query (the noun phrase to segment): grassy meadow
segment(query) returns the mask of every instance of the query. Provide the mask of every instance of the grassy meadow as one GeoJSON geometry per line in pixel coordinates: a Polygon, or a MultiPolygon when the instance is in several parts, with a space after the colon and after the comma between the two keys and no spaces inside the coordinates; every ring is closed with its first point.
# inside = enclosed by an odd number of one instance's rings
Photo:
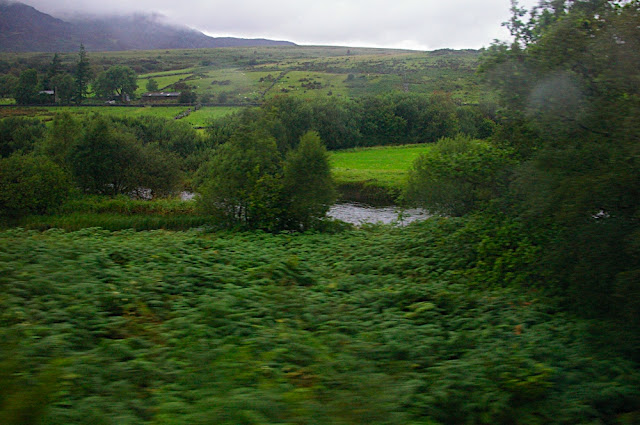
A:
{"type": "MultiPolygon", "coordinates": [[[[138,97],[145,93],[148,80],[152,78],[158,83],[159,90],[171,91],[176,83],[189,84],[201,102],[227,106],[216,108],[204,108],[183,119],[195,127],[205,127],[209,121],[234,111],[237,106],[257,104],[279,96],[292,96],[302,99],[331,98],[349,99],[402,92],[429,94],[436,92],[447,92],[458,103],[472,104],[488,97],[489,93],[480,85],[475,74],[479,62],[480,52],[445,50],[430,52],[418,52],[401,50],[305,46],[301,47],[228,48],[220,49],[172,50],[112,52],[89,52],[88,57],[95,74],[114,65],[125,65],[134,69],[138,76],[138,87],[135,93],[138,97]]],[[[119,116],[153,116],[172,118],[182,113],[187,108],[175,106],[155,108],[127,108],[99,106],[79,109],[72,107],[18,107],[12,108],[0,108],[0,117],[13,116],[34,116],[48,122],[57,111],[67,111],[79,115],[96,112],[119,116]]],[[[9,54],[5,58],[36,69],[46,69],[53,55],[41,53],[9,54]]],[[[78,57],[74,53],[59,54],[63,68],[71,69],[78,57]]],[[[86,101],[90,103],[104,103],[90,97],[86,101]]]]}
{"type": "Polygon", "coordinates": [[[402,187],[406,180],[408,171],[415,159],[428,150],[430,145],[417,145],[394,146],[351,149],[331,153],[331,160],[333,177],[338,184],[366,181],[375,181],[377,185],[397,189],[402,187]]]}
{"type": "MultiPolygon", "coordinates": [[[[0,119],[6,117],[32,117],[37,118],[45,122],[49,122],[59,113],[68,112],[76,116],[87,116],[93,114],[99,114],[118,117],[137,117],[150,116],[168,119],[172,119],[188,110],[194,108],[187,106],[171,106],[155,107],[147,106],[139,107],[117,106],[68,106],[54,107],[47,106],[43,107],[30,107],[0,108],[0,119]]],[[[210,121],[233,113],[242,108],[233,106],[212,106],[208,107],[202,107],[186,116],[179,118],[197,128],[206,127],[210,121]]]]}
{"type": "Polygon", "coordinates": [[[342,199],[374,204],[385,205],[396,204],[406,184],[408,171],[416,158],[430,148],[430,144],[420,144],[417,145],[389,146],[351,149],[331,152],[332,175],[340,193],[342,199]]]}

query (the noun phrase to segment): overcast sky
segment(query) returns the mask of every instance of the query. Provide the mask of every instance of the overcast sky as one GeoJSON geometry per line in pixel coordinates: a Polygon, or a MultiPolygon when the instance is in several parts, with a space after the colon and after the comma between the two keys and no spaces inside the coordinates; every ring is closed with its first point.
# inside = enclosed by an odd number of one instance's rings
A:
{"type": "MultiPolygon", "coordinates": [[[[301,44],[401,48],[428,50],[443,48],[474,48],[486,47],[495,39],[506,40],[509,32],[500,25],[509,18],[510,0],[269,0],[237,0],[233,1],[205,0],[21,0],[41,11],[63,18],[80,13],[98,14],[159,13],[171,22],[184,24],[213,36],[228,36],[250,38],[266,38],[291,41],[301,44]]],[[[529,7],[537,4],[537,0],[520,0],[521,5],[529,7]]]]}

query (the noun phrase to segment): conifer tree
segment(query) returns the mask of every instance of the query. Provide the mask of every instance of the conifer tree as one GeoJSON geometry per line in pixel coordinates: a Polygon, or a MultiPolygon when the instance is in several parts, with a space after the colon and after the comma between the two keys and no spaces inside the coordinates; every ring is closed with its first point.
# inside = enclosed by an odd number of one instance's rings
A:
{"type": "Polygon", "coordinates": [[[75,70],[75,100],[79,105],[88,93],[88,86],[92,76],[92,73],[86,51],[83,44],[81,44],[79,52],[79,58],[75,70]]]}

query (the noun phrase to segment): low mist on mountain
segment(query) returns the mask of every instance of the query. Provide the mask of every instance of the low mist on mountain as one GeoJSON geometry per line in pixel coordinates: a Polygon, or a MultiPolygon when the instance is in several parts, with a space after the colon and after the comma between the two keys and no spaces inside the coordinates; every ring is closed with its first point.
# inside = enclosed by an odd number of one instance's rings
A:
{"type": "Polygon", "coordinates": [[[41,12],[30,6],[17,2],[0,2],[0,51],[9,52],[65,52],[77,50],[81,42],[88,51],[110,51],[198,48],[257,46],[272,46],[295,45],[291,42],[262,39],[247,39],[227,37],[210,37],[201,32],[179,24],[168,24],[158,15],[139,15],[78,18],[65,21],[41,12]]]}

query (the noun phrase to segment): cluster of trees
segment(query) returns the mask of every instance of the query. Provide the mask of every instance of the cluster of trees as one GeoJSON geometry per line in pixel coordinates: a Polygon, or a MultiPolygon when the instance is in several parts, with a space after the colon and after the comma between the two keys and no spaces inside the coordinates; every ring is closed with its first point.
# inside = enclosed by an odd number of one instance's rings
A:
{"type": "MultiPolygon", "coordinates": [[[[63,170],[66,182],[83,193],[112,195],[127,194],[167,195],[185,185],[201,194],[201,209],[218,217],[229,225],[272,230],[310,228],[324,214],[335,198],[325,148],[332,149],[372,145],[430,142],[443,137],[461,134],[477,138],[490,136],[495,126],[488,113],[477,107],[458,106],[446,96],[436,95],[429,97],[405,94],[340,101],[322,99],[310,101],[287,97],[274,98],[259,108],[251,108],[213,122],[203,137],[186,124],[151,118],[140,119],[92,117],[83,120],[64,114],[57,116],[47,129],[36,119],[10,118],[3,120],[0,129],[4,134],[0,149],[3,159],[13,155],[41,155],[52,161],[50,169],[63,170]]],[[[114,66],[95,81],[93,87],[100,92],[113,92],[123,97],[128,90],[112,83],[131,74],[124,67],[114,66]]],[[[9,208],[12,199],[25,199],[29,197],[8,197],[4,202],[5,215],[50,212],[69,191],[36,208],[29,209],[27,201],[9,208]]],[[[7,161],[6,170],[17,167],[20,160],[7,161]]],[[[12,193],[20,193],[20,189],[14,188],[12,193]]]]}
{"type": "Polygon", "coordinates": [[[22,71],[18,77],[8,74],[0,76],[0,97],[13,97],[18,104],[41,104],[56,103],[66,105],[73,103],[81,103],[90,93],[90,88],[99,99],[117,99],[125,102],[132,98],[137,88],[137,75],[132,69],[126,66],[118,65],[113,66],[97,74],[91,66],[85,48],[81,46],[77,61],[71,69],[66,69],[62,64],[58,54],[55,54],[45,73],[39,75],[36,69],[30,68],[22,71]]]}
{"type": "Polygon", "coordinates": [[[47,129],[38,119],[18,118],[6,118],[0,122],[0,209],[0,215],[15,217],[27,214],[54,212],[71,193],[113,195],[125,194],[143,197],[165,196],[176,192],[182,187],[184,174],[197,168],[197,158],[203,147],[197,133],[187,124],[154,118],[118,119],[95,115],[81,120],[69,114],[58,114],[47,129]]]}
{"type": "Polygon", "coordinates": [[[264,229],[272,231],[287,229],[292,230],[303,230],[313,227],[326,213],[335,200],[336,196],[331,176],[328,155],[318,133],[310,132],[303,135],[296,147],[283,152],[279,152],[275,139],[264,132],[236,132],[228,141],[213,151],[212,159],[200,169],[201,189],[200,206],[205,212],[214,214],[230,225],[264,229]]]}
{"type": "Polygon", "coordinates": [[[461,133],[470,137],[483,139],[489,137],[495,129],[494,112],[492,105],[473,106],[459,105],[447,95],[435,93],[431,96],[403,93],[394,93],[382,96],[371,96],[353,100],[341,99],[302,99],[290,96],[276,97],[264,103],[260,108],[248,109],[234,115],[217,120],[207,130],[212,143],[225,143],[236,128],[246,127],[263,129],[276,139],[279,149],[287,149],[296,145],[301,136],[308,131],[317,131],[329,150],[369,146],[435,142],[441,138],[454,136],[461,133]]]}
{"type": "MultiPolygon", "coordinates": [[[[628,322],[639,326],[640,302],[637,284],[640,280],[640,158],[637,153],[640,142],[640,26],[640,5],[638,1],[558,1],[543,2],[528,13],[514,2],[513,15],[509,25],[515,40],[512,44],[496,44],[487,50],[481,69],[482,75],[499,92],[502,103],[498,119],[500,124],[489,145],[478,142],[457,140],[440,142],[435,150],[417,161],[412,172],[408,196],[435,211],[459,215],[479,210],[504,216],[507,221],[518,223],[527,235],[520,237],[535,241],[541,247],[537,280],[570,291],[572,300],[585,311],[609,312],[624,316],[628,322]]],[[[519,241],[511,241],[503,251],[516,250],[519,241]]]]}
{"type": "Polygon", "coordinates": [[[199,207],[204,213],[216,216],[221,224],[274,231],[284,229],[303,230],[314,226],[335,200],[335,192],[331,178],[327,152],[318,134],[314,132],[305,133],[294,146],[278,149],[275,139],[266,132],[244,128],[235,128],[227,142],[213,145],[185,123],[149,117],[137,118],[114,118],[97,115],[82,119],[65,113],[56,116],[50,126],[46,128],[38,119],[8,118],[0,121],[0,216],[11,217],[55,212],[70,195],[92,194],[114,196],[122,194],[144,198],[170,196],[187,187],[200,192],[199,207]]]}
{"type": "Polygon", "coordinates": [[[338,149],[362,146],[433,142],[443,137],[461,135],[468,137],[484,138],[492,134],[495,124],[481,108],[456,105],[448,96],[435,94],[430,97],[406,94],[394,94],[355,100],[300,99],[288,96],[271,99],[259,108],[246,109],[239,113],[214,121],[207,130],[207,145],[214,147],[211,160],[201,168],[197,181],[201,184],[201,207],[207,212],[213,213],[230,224],[271,230],[288,229],[306,229],[324,215],[335,198],[335,191],[331,182],[325,149],[338,149]]]}

